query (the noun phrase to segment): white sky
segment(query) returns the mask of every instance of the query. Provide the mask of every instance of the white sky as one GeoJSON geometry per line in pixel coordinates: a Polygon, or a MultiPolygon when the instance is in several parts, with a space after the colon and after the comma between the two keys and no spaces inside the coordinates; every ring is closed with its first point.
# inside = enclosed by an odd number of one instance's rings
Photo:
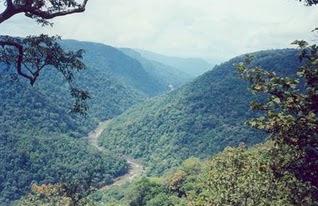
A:
{"type": "Polygon", "coordinates": [[[318,26],[318,7],[306,7],[294,0],[163,0],[90,0],[85,13],[55,19],[53,28],[48,27],[44,28],[20,15],[0,25],[0,33],[21,36],[40,33],[57,34],[61,35],[65,38],[101,42],[113,46],[145,49],[169,55],[224,60],[243,53],[264,49],[281,48],[290,47],[290,42],[296,39],[303,39],[310,40],[314,38],[313,34],[309,31],[318,26]]]}

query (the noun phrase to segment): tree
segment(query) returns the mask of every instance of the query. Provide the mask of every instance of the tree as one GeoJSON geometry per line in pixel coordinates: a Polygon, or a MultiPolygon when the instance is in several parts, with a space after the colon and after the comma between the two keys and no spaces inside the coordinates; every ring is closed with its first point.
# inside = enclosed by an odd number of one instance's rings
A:
{"type": "Polygon", "coordinates": [[[67,186],[62,184],[58,184],[52,185],[53,184],[39,185],[33,184],[31,190],[32,188],[32,192],[28,195],[19,200],[16,205],[20,206],[27,205],[33,206],[40,205],[54,206],[57,205],[72,206],[76,205],[83,206],[95,206],[95,204],[91,201],[87,199],[78,199],[80,198],[77,194],[70,190],[67,186]]]}
{"type": "MultiPolygon", "coordinates": [[[[280,77],[274,72],[270,72],[258,67],[249,68],[252,61],[252,56],[247,56],[246,61],[238,65],[237,69],[242,77],[250,82],[252,91],[262,95],[261,101],[255,101],[251,103],[251,108],[262,115],[257,118],[255,118],[247,122],[252,127],[265,131],[270,134],[270,138],[275,142],[276,146],[272,151],[273,158],[288,154],[293,156],[289,161],[281,161],[276,158],[272,163],[272,169],[276,176],[280,177],[286,172],[292,172],[296,177],[304,182],[309,183],[313,186],[313,196],[318,198],[318,45],[309,45],[305,40],[296,40],[291,44],[298,45],[300,53],[299,60],[304,64],[298,70],[294,77],[280,77]]],[[[312,6],[318,4],[318,0],[298,0],[301,2],[305,2],[307,6],[312,6]]],[[[312,31],[317,32],[318,28],[312,31]]]]}
{"type": "MultiPolygon", "coordinates": [[[[47,68],[54,68],[63,75],[70,88],[70,92],[75,101],[73,108],[73,111],[84,115],[88,108],[86,102],[89,97],[89,92],[79,89],[74,82],[74,72],[82,70],[86,68],[85,64],[82,62],[83,54],[83,50],[73,51],[65,51],[59,43],[61,37],[57,36],[49,36],[43,34],[39,36],[29,36],[25,38],[20,38],[0,35],[0,63],[5,64],[8,69],[14,68],[18,76],[20,76],[29,81],[32,86],[33,86],[43,70],[47,68]]],[[[0,0],[4,4],[5,8],[0,14],[0,24],[17,14],[23,13],[28,18],[34,19],[35,21],[43,26],[53,25],[50,20],[57,17],[77,13],[84,12],[88,0],[84,0],[80,2],[76,0],[0,0]]]]}
{"type": "Polygon", "coordinates": [[[303,63],[294,77],[279,77],[276,73],[267,71],[258,67],[251,68],[247,65],[252,61],[249,56],[245,63],[239,64],[237,68],[243,78],[248,80],[251,84],[251,90],[256,93],[260,93],[263,97],[261,101],[256,101],[251,104],[252,109],[262,113],[262,115],[257,118],[251,120],[247,123],[252,127],[266,131],[270,134],[270,138],[274,140],[277,148],[273,150],[273,156],[278,156],[281,152],[286,152],[285,148],[287,145],[290,149],[288,152],[292,154],[293,158],[289,161],[284,162],[280,161],[273,161],[272,168],[279,178],[282,174],[287,171],[294,173],[296,177],[304,182],[308,182],[315,187],[316,196],[318,191],[318,45],[313,45],[309,46],[307,42],[302,40],[292,42],[300,47],[300,53],[299,58],[303,63]]]}
{"type": "MultiPolygon", "coordinates": [[[[244,206],[273,205],[314,205],[308,186],[295,178],[293,174],[285,173],[281,178],[277,179],[271,169],[271,161],[274,159],[270,152],[274,144],[270,141],[264,144],[255,146],[252,148],[246,148],[243,144],[239,147],[235,148],[228,147],[222,152],[214,156],[206,162],[202,173],[197,180],[196,184],[200,186],[200,190],[196,193],[188,192],[188,205],[195,206],[202,206],[209,205],[213,206],[224,205],[240,205],[244,206]]],[[[277,158],[288,159],[288,156],[276,157],[277,158]]]]}

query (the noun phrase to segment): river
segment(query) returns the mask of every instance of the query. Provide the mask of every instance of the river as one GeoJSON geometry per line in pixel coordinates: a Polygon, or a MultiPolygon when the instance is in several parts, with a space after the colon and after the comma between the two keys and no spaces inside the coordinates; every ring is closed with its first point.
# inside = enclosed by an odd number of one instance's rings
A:
{"type": "MultiPolygon", "coordinates": [[[[100,188],[100,190],[105,190],[109,189],[114,186],[120,186],[130,182],[136,178],[141,176],[143,174],[144,170],[143,165],[138,162],[137,160],[130,158],[126,157],[125,159],[129,165],[129,169],[127,174],[120,176],[115,179],[114,180],[112,184],[104,186],[105,187],[100,188]]],[[[103,152],[104,148],[98,145],[98,140],[102,133],[107,127],[111,120],[106,120],[108,121],[100,122],[97,128],[89,133],[87,139],[88,137],[88,143],[95,147],[101,152],[103,152]]]]}

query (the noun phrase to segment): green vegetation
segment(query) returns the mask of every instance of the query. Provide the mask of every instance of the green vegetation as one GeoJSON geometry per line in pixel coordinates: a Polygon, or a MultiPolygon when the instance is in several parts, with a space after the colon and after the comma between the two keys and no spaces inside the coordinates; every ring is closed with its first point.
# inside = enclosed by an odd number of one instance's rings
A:
{"type": "MultiPolygon", "coordinates": [[[[102,135],[101,144],[108,152],[99,151],[82,139],[99,121],[115,117],[134,105],[149,97],[162,94],[184,83],[188,77],[173,68],[194,60],[169,58],[145,52],[139,53],[129,49],[117,49],[104,45],[84,42],[66,41],[53,45],[49,37],[44,43],[40,41],[32,46],[37,37],[33,37],[25,44],[31,44],[31,50],[22,50],[28,59],[18,60],[17,72],[0,63],[0,108],[0,205],[10,205],[16,200],[17,205],[68,205],[177,206],[270,205],[279,206],[318,205],[318,52],[318,45],[309,46],[306,41],[295,41],[301,50],[292,49],[263,51],[235,58],[219,66],[190,83],[165,95],[154,98],[132,108],[112,121],[102,135]],[[120,155],[142,159],[148,168],[147,175],[165,175],[156,177],[142,177],[127,185],[103,187],[113,182],[115,178],[126,173],[129,168],[127,162],[120,155]],[[43,75],[39,76],[42,66],[39,59],[32,59],[32,52],[51,56],[52,45],[57,46],[55,56],[62,55],[58,62],[43,75]],[[65,54],[64,49],[86,49],[84,61],[88,69],[77,77],[69,68],[86,69],[81,61],[83,52],[65,54]],[[69,113],[67,107],[71,100],[70,96],[76,97],[75,110],[87,114],[85,119],[69,113]],[[31,76],[25,75],[19,67],[23,61],[31,76]],[[92,99],[88,101],[86,90],[91,91],[92,99]],[[92,110],[86,113],[86,102],[92,110]],[[28,81],[18,79],[22,74],[28,81]],[[171,67],[166,67],[162,62],[167,62],[171,67]],[[71,95],[67,92],[71,83],[71,95]],[[105,190],[95,191],[102,186],[105,190]],[[149,60],[142,56],[149,55],[149,60]],[[266,139],[265,143],[258,144],[266,139]]],[[[0,41],[2,62],[17,61],[6,57],[14,52],[10,48],[12,42],[8,36],[7,42],[0,41]]],[[[44,24],[48,23],[46,19],[36,16],[29,16],[44,24]]],[[[309,6],[317,4],[317,1],[303,1],[309,6]]],[[[22,43],[26,40],[17,38],[11,39],[22,43]]],[[[14,9],[8,0],[7,8],[14,9]]],[[[47,57],[45,63],[51,59],[47,57]]]]}
{"type": "MultiPolygon", "coordinates": [[[[166,83],[168,80],[170,84],[179,85],[187,80],[182,77],[182,76],[169,79],[169,66],[161,64],[161,68],[157,68],[156,65],[148,64],[144,64],[145,62],[149,62],[149,60],[126,53],[120,49],[102,44],[87,42],[83,42],[71,40],[63,41],[64,46],[72,50],[81,48],[85,50],[84,61],[89,67],[95,69],[90,73],[94,73],[94,70],[98,70],[101,73],[107,74],[118,81],[119,81],[127,87],[135,90],[139,93],[145,96],[153,96],[164,93],[170,89],[166,83]],[[159,72],[156,75],[155,71],[159,72]]],[[[95,74],[95,78],[99,75],[95,74]]],[[[78,81],[80,84],[81,80],[78,81]]]]}
{"type": "Polygon", "coordinates": [[[307,182],[315,186],[315,194],[318,195],[318,172],[318,99],[318,45],[308,46],[308,43],[304,41],[296,41],[292,44],[298,45],[301,49],[299,58],[306,63],[297,70],[297,76],[293,77],[280,76],[273,72],[269,72],[259,67],[249,67],[250,58],[247,59],[247,63],[238,65],[238,70],[244,78],[250,81],[252,91],[260,94],[267,95],[265,100],[252,102],[252,109],[260,112],[260,116],[249,121],[249,125],[258,129],[266,131],[275,142],[277,149],[276,153],[281,154],[286,146],[290,147],[292,156],[290,160],[283,164],[280,160],[275,160],[271,166],[276,173],[281,174],[287,171],[293,173],[296,177],[304,182],[307,182]]]}
{"type": "Polygon", "coordinates": [[[114,177],[124,174],[127,170],[127,166],[126,162],[110,154],[101,154],[80,140],[76,140],[67,136],[63,136],[59,134],[30,134],[30,130],[26,135],[15,136],[6,134],[1,134],[0,175],[0,185],[1,193],[0,200],[1,204],[6,205],[11,201],[19,198],[28,192],[32,183],[43,184],[53,183],[52,184],[61,182],[69,186],[76,187],[76,192],[80,193],[84,192],[92,187],[98,187],[102,185],[111,183],[114,177]]]}
{"type": "Polygon", "coordinates": [[[269,142],[247,149],[244,145],[237,148],[227,148],[222,152],[212,157],[209,160],[203,161],[193,158],[184,161],[182,165],[159,178],[144,178],[126,187],[113,189],[105,193],[98,192],[90,196],[90,199],[95,201],[97,205],[104,205],[108,206],[113,205],[131,206],[135,205],[142,206],[157,206],[165,205],[184,206],[189,205],[193,206],[222,205],[275,205],[279,206],[302,205],[313,205],[317,204],[310,193],[312,188],[310,185],[300,182],[292,173],[286,172],[278,179],[271,167],[273,161],[279,161],[287,162],[292,158],[292,154],[288,153],[288,148],[285,148],[283,156],[273,156],[272,152],[275,147],[273,142],[269,142]]]}
{"type": "MultiPolygon", "coordinates": [[[[317,104],[316,79],[316,56],[309,58],[303,66],[297,60],[298,50],[275,50],[254,53],[253,61],[248,61],[249,65],[239,64],[239,70],[243,77],[251,81],[251,90],[263,93],[259,97],[248,93],[249,84],[240,79],[233,66],[245,60],[243,56],[234,59],[222,65],[191,83],[164,96],[158,97],[136,106],[114,120],[103,134],[102,145],[112,153],[118,152],[144,159],[152,174],[166,173],[162,177],[144,177],[130,184],[118,187],[113,187],[107,191],[97,191],[85,198],[90,187],[109,183],[117,175],[121,174],[127,170],[126,163],[109,154],[102,155],[87,146],[84,148],[80,140],[45,134],[49,139],[41,137],[44,133],[36,132],[36,138],[21,135],[16,142],[4,138],[4,148],[14,152],[5,154],[4,162],[14,159],[13,171],[22,171],[18,173],[20,180],[18,188],[26,187],[25,191],[29,190],[31,186],[26,180],[31,174],[26,172],[34,168],[43,179],[31,180],[39,184],[46,183],[42,186],[33,185],[31,193],[20,201],[20,205],[31,204],[97,205],[148,206],[177,205],[181,206],[232,205],[275,205],[279,206],[302,205],[317,205],[316,164],[317,104]],[[243,123],[250,118],[254,118],[248,123],[258,129],[263,129],[271,134],[270,139],[266,143],[250,147],[249,146],[263,140],[266,135],[246,127],[243,123]],[[248,101],[256,100],[252,105],[259,112],[249,111],[248,101]],[[297,66],[301,68],[298,74],[300,79],[294,80],[297,66]],[[211,159],[205,160],[189,157],[193,156],[211,159]],[[42,162],[48,163],[48,167],[43,167],[42,162]],[[259,69],[260,67],[271,68],[268,70],[259,69]],[[71,186],[60,185],[59,181],[71,186]],[[292,76],[292,79],[278,76],[292,76]],[[52,159],[44,154],[54,155],[52,159]],[[12,158],[11,154],[20,154],[12,158]],[[45,151],[37,150],[45,147],[45,151]],[[209,156],[222,151],[214,156],[209,156]]],[[[308,57],[316,47],[304,47],[302,53],[304,57],[308,57]]],[[[15,175],[11,180],[16,180],[17,174],[10,172],[15,175]]]]}
{"type": "MultiPolygon", "coordinates": [[[[103,134],[101,144],[106,148],[113,152],[126,154],[144,160],[151,174],[159,174],[169,168],[179,165],[183,160],[193,156],[201,158],[205,158],[213,154],[223,150],[226,146],[236,146],[243,142],[247,145],[252,145],[260,142],[264,139],[265,135],[249,128],[243,124],[247,120],[256,114],[249,110],[249,102],[255,98],[248,90],[248,84],[239,78],[239,75],[235,72],[234,65],[242,61],[245,57],[241,56],[233,59],[223,64],[216,67],[211,71],[203,75],[189,84],[164,96],[157,97],[130,109],[126,112],[113,120],[103,134]]],[[[283,75],[287,75],[293,73],[299,65],[297,51],[288,49],[282,50],[263,51],[253,54],[255,57],[252,64],[262,66],[283,75]]]]}
{"type": "MultiPolygon", "coordinates": [[[[75,80],[80,88],[85,88],[90,94],[91,98],[87,102],[89,107],[88,116],[100,120],[110,119],[120,114],[125,111],[131,106],[144,100],[145,98],[164,93],[170,90],[169,84],[179,86],[185,82],[184,78],[175,75],[172,79],[167,67],[169,66],[162,65],[158,68],[151,64],[144,65],[142,62],[147,62],[148,60],[141,58],[136,59],[126,55],[118,49],[105,45],[96,43],[68,40],[63,42],[63,45],[68,48],[74,50],[81,48],[85,50],[84,61],[88,69],[75,76],[75,80]]],[[[53,71],[47,71],[41,78],[37,85],[42,93],[56,100],[63,107],[67,107],[71,98],[68,93],[67,86],[61,77],[53,71]]]]}
{"type": "Polygon", "coordinates": [[[68,114],[65,108],[60,107],[50,99],[36,90],[27,85],[16,81],[5,79],[6,75],[2,75],[0,90],[0,107],[2,108],[0,118],[0,145],[1,149],[0,158],[0,199],[1,205],[7,205],[11,201],[19,198],[28,192],[32,183],[42,184],[63,182],[69,184],[78,184],[82,185],[82,190],[92,187],[97,187],[101,184],[111,183],[113,178],[124,173],[127,169],[126,163],[113,155],[107,154],[101,154],[94,149],[89,147],[86,142],[73,138],[85,135],[91,128],[94,125],[87,120],[81,120],[77,117],[68,114]],[[82,124],[86,125],[86,127],[80,125],[82,124]]]}
{"type": "Polygon", "coordinates": [[[228,147],[222,152],[205,161],[194,159],[186,160],[180,167],[169,172],[161,178],[151,179],[143,179],[125,188],[122,193],[116,193],[115,189],[104,194],[96,193],[90,197],[102,203],[111,202],[107,205],[138,205],[142,206],[167,205],[189,205],[193,206],[220,205],[275,205],[279,206],[302,205],[318,205],[317,165],[318,153],[317,131],[318,123],[317,117],[318,95],[318,49],[317,45],[308,46],[308,42],[302,41],[293,42],[300,46],[300,60],[306,61],[299,68],[296,75],[281,75],[272,70],[265,70],[255,63],[249,55],[244,63],[237,64],[237,69],[243,78],[249,80],[251,89],[255,93],[260,95],[251,104],[252,109],[258,112],[255,117],[248,121],[249,125],[269,133],[269,139],[266,143],[249,148],[244,145],[234,148],[228,147]]]}

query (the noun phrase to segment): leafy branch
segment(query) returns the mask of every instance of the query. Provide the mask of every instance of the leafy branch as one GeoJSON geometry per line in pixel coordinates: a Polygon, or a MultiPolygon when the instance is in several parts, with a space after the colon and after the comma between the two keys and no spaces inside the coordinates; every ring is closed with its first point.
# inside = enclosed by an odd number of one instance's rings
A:
{"type": "MultiPolygon", "coordinates": [[[[90,97],[88,92],[77,87],[74,81],[74,72],[77,72],[86,69],[85,65],[82,61],[84,52],[83,50],[73,51],[67,51],[62,48],[58,42],[62,39],[58,36],[50,36],[42,34],[38,36],[29,36],[25,38],[20,38],[8,36],[0,36],[0,62],[4,63],[10,68],[15,68],[17,74],[29,81],[32,86],[35,84],[41,73],[46,68],[54,68],[63,75],[70,88],[71,95],[75,100],[72,111],[81,114],[86,114],[88,107],[86,102],[90,97]]],[[[79,2],[75,0],[4,0],[5,9],[0,14],[0,24],[17,14],[24,13],[26,17],[34,19],[43,26],[52,24],[49,20],[57,17],[71,14],[84,12],[87,4],[88,0],[84,0],[79,2]]]]}

